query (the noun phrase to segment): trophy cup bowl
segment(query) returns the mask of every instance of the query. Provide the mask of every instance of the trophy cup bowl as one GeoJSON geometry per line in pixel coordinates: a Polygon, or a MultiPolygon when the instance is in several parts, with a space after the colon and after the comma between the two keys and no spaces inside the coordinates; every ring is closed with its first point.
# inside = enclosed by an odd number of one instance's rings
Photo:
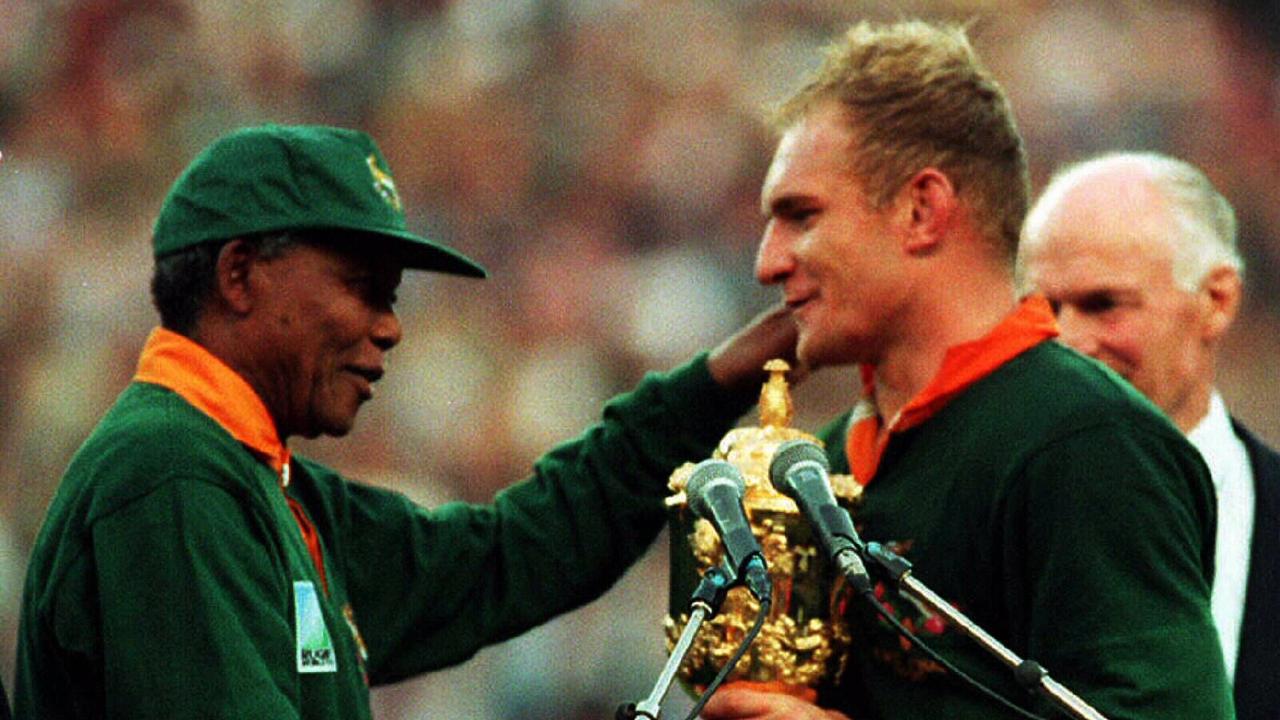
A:
{"type": "MultiPolygon", "coordinates": [[[[773,587],[773,603],[762,630],[725,682],[748,682],[757,687],[816,699],[818,685],[836,680],[843,671],[845,652],[851,640],[843,612],[852,593],[821,549],[819,540],[794,501],[773,489],[767,473],[777,447],[788,440],[801,439],[820,444],[816,437],[789,426],[793,412],[784,374],[789,368],[784,361],[774,360],[764,366],[771,373],[760,394],[760,426],[733,429],[722,440],[712,457],[732,463],[742,474],[746,485],[742,504],[766,562],[773,587]]],[[[684,489],[695,465],[688,462],[674,471],[668,484],[673,492],[666,502],[670,532],[670,576],[669,613],[664,622],[669,652],[689,621],[688,602],[705,571],[721,564],[724,549],[711,523],[698,518],[689,507],[684,489]]],[[[704,622],[682,664],[678,676],[687,689],[700,694],[729,660],[755,621],[761,605],[743,586],[730,589],[718,613],[704,622]]],[[[850,475],[831,475],[832,488],[838,502],[847,508],[855,505],[861,489],[850,475]]]]}

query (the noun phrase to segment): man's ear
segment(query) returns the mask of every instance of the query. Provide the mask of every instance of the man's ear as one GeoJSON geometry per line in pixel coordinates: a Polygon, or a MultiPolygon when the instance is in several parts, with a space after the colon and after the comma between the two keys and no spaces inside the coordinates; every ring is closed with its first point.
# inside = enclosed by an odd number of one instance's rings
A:
{"type": "Polygon", "coordinates": [[[910,254],[926,254],[936,250],[940,242],[948,233],[958,204],[955,188],[947,175],[935,168],[928,167],[919,171],[905,184],[901,200],[904,204],[903,210],[907,224],[906,242],[904,248],[910,254]]]}
{"type": "Polygon", "coordinates": [[[253,295],[250,287],[249,276],[257,257],[256,248],[237,237],[223,245],[218,255],[215,273],[215,294],[233,313],[244,314],[250,311],[253,305],[253,295]]]}
{"type": "Polygon", "coordinates": [[[1201,283],[1199,293],[1203,323],[1203,337],[1207,340],[1215,340],[1222,336],[1233,322],[1238,312],[1243,293],[1241,276],[1233,267],[1222,265],[1211,270],[1201,283]]]}

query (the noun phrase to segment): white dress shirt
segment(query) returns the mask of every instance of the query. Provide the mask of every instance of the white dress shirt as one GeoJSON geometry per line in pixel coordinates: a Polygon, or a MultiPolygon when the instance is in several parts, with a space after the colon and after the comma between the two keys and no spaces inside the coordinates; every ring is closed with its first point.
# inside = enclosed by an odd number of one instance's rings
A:
{"type": "Polygon", "coordinates": [[[1228,678],[1234,679],[1246,595],[1251,543],[1254,522],[1255,494],[1252,472],[1245,446],[1234,431],[1220,393],[1213,391],[1208,413],[1188,434],[1188,439],[1200,452],[1210,470],[1217,495],[1218,511],[1215,562],[1215,575],[1212,589],[1211,610],[1221,640],[1228,678]]]}

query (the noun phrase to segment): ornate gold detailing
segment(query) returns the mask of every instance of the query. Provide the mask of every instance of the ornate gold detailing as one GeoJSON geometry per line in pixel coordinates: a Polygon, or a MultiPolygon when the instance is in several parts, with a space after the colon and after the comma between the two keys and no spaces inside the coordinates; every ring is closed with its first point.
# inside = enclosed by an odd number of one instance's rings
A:
{"type": "MultiPolygon", "coordinates": [[[[842,581],[836,581],[827,594],[831,602],[815,608],[821,612],[812,616],[812,602],[823,594],[817,588],[801,587],[801,594],[811,597],[797,598],[796,577],[803,584],[822,583],[825,567],[819,567],[819,550],[814,544],[790,545],[787,530],[795,515],[776,516],[769,513],[758,521],[761,544],[775,587],[775,605],[748,654],[731,675],[730,679],[770,682],[813,687],[823,679],[837,677],[843,672],[844,650],[851,640],[846,624],[839,619],[845,594],[842,581]]],[[[741,586],[729,592],[719,614],[705,622],[688,653],[682,671],[685,680],[702,686],[725,664],[754,622],[761,604],[741,586]],[[699,668],[712,670],[707,677],[700,677],[699,668]]],[[[693,550],[698,566],[706,568],[720,559],[719,541],[709,523],[697,522],[694,532],[693,550]]],[[[667,617],[664,621],[669,651],[674,646],[690,616],[682,612],[678,618],[667,617]]]]}
{"type": "MultiPolygon", "coordinates": [[[[844,652],[851,640],[842,612],[848,595],[836,573],[830,571],[816,537],[792,500],[774,490],[768,478],[768,467],[778,446],[787,440],[802,439],[821,444],[814,436],[790,426],[794,410],[785,374],[790,368],[784,360],[772,360],[764,366],[770,375],[760,391],[759,426],[735,428],[724,437],[712,456],[732,463],[741,471],[746,484],[744,507],[764,555],[774,587],[774,605],[758,637],[728,679],[780,683],[784,685],[813,687],[823,680],[835,679],[843,670],[844,652]]],[[[666,501],[671,527],[671,614],[663,621],[670,651],[688,622],[687,603],[703,572],[722,560],[723,546],[710,523],[696,518],[688,508],[684,489],[695,465],[689,462],[673,472],[668,484],[673,493],[666,501]]],[[[743,587],[731,589],[718,615],[704,622],[680,670],[682,681],[696,688],[704,687],[728,660],[754,622],[761,606],[743,587]]],[[[831,476],[834,495],[847,507],[856,504],[862,488],[848,474],[831,476]]]]}
{"type": "MultiPolygon", "coordinates": [[[[802,439],[823,445],[815,436],[789,426],[793,416],[793,404],[785,374],[791,368],[783,359],[772,359],[763,368],[770,373],[762,388],[758,408],[759,426],[734,428],[723,437],[711,457],[729,461],[742,471],[746,487],[744,503],[749,509],[754,506],[786,512],[799,513],[798,508],[792,500],[774,490],[768,478],[769,465],[778,446],[787,440],[802,439]]],[[[696,463],[685,463],[672,473],[668,485],[673,494],[665,500],[668,507],[686,504],[684,489],[696,463]]],[[[831,481],[834,494],[851,505],[855,503],[862,490],[851,475],[833,475],[831,481]]],[[[707,532],[713,532],[708,523],[707,532]]]]}
{"type": "Polygon", "coordinates": [[[780,359],[774,359],[767,362],[763,368],[769,373],[769,378],[763,386],[759,402],[760,425],[767,427],[789,427],[793,418],[793,405],[785,375],[790,369],[789,363],[780,359]]]}

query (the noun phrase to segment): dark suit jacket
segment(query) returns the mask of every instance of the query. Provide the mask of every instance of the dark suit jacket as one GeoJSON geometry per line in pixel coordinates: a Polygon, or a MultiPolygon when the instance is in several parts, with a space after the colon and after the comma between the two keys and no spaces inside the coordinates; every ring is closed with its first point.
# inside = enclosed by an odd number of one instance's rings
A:
{"type": "Polygon", "coordinates": [[[1255,484],[1255,516],[1244,614],[1234,684],[1234,696],[1238,720],[1280,720],[1280,454],[1265,445],[1233,418],[1234,429],[1247,449],[1255,484]]]}

